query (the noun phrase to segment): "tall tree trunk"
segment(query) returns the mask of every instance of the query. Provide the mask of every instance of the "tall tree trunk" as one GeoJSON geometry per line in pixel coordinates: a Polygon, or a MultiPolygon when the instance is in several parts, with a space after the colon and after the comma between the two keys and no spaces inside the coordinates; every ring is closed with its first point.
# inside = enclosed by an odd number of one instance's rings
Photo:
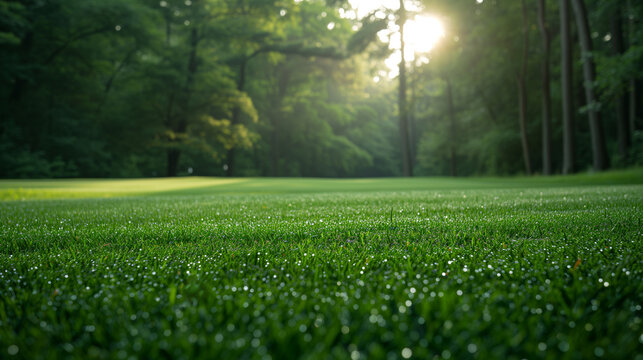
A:
{"type": "Polygon", "coordinates": [[[280,148],[279,144],[280,140],[279,133],[279,113],[277,116],[273,118],[273,129],[271,135],[271,151],[270,155],[271,165],[271,176],[276,177],[281,175],[280,168],[280,148]]]}
{"type": "Polygon", "coordinates": [[[399,121],[399,127],[403,169],[403,174],[405,177],[409,177],[413,175],[413,165],[411,161],[411,154],[409,140],[408,117],[407,100],[406,91],[407,86],[406,81],[406,67],[405,54],[404,27],[406,20],[406,12],[404,4],[404,0],[400,0],[400,17],[399,21],[401,42],[401,60],[399,66],[399,121]]]}
{"type": "Polygon", "coordinates": [[[629,85],[629,102],[628,100],[629,106],[628,112],[629,118],[629,130],[630,134],[634,134],[636,130],[636,121],[638,114],[637,103],[638,97],[637,93],[638,89],[637,83],[635,79],[631,79],[629,85]]]}
{"type": "MultiPolygon", "coordinates": [[[[174,149],[170,148],[166,150],[166,176],[176,176],[178,169],[178,156],[175,154],[174,149]]],[[[170,92],[165,113],[165,117],[164,124],[166,128],[170,129],[174,121],[173,113],[174,101],[175,94],[174,89],[170,89],[170,92]]],[[[166,30],[165,34],[166,38],[166,45],[169,49],[170,44],[171,32],[171,22],[170,18],[169,13],[166,13],[164,18],[165,20],[166,30]]]]}
{"type": "Polygon", "coordinates": [[[449,141],[450,163],[450,175],[453,177],[457,176],[456,149],[456,134],[455,113],[452,90],[452,85],[449,77],[445,77],[446,81],[447,89],[447,96],[449,116],[449,141]]]}
{"type": "MultiPolygon", "coordinates": [[[[236,175],[236,165],[235,161],[236,157],[236,149],[233,145],[227,152],[226,156],[226,160],[228,168],[227,176],[231,177],[236,175]]],[[[239,66],[239,76],[237,82],[237,90],[240,92],[244,92],[246,77],[247,59],[243,59],[239,66]]],[[[232,126],[237,126],[241,121],[241,109],[237,104],[233,109],[231,123],[232,126]]]]}
{"type": "MultiPolygon", "coordinates": [[[[20,61],[23,63],[29,63],[29,58],[34,41],[34,33],[29,30],[21,40],[19,47],[19,51],[20,61]]],[[[20,101],[22,97],[24,89],[27,85],[27,81],[21,76],[14,75],[12,81],[13,79],[13,84],[8,103],[11,105],[20,101]]]]}
{"type": "Polygon", "coordinates": [[[525,168],[526,175],[531,175],[531,169],[529,149],[527,133],[527,96],[526,79],[527,67],[528,45],[528,35],[527,12],[525,0],[522,0],[522,6],[523,28],[522,30],[523,36],[522,42],[523,44],[521,60],[521,68],[516,80],[517,82],[519,102],[519,117],[523,157],[525,168]]]}
{"type": "MultiPolygon", "coordinates": [[[[182,103],[182,112],[177,121],[170,129],[176,134],[185,134],[188,126],[188,118],[190,115],[190,98],[197,68],[197,51],[199,40],[198,33],[196,27],[193,27],[190,33],[190,50],[188,62],[184,95],[182,103]]],[[[180,148],[174,147],[168,150],[167,160],[168,158],[167,176],[174,177],[178,175],[178,168],[181,152],[180,148]]]]}
{"type": "Polygon", "coordinates": [[[526,106],[527,98],[527,91],[524,76],[519,76],[516,81],[517,81],[518,92],[519,102],[519,116],[521,139],[523,158],[525,168],[525,172],[527,175],[531,175],[531,168],[530,157],[527,133],[526,128],[527,124],[526,123],[527,110],[526,106]]]}
{"type": "Polygon", "coordinates": [[[290,69],[284,68],[280,70],[279,78],[277,80],[278,84],[277,97],[272,106],[278,110],[272,112],[273,116],[271,116],[273,128],[271,135],[271,152],[270,156],[271,162],[271,176],[282,176],[280,163],[281,157],[281,148],[280,143],[282,140],[280,135],[281,129],[280,119],[282,115],[281,110],[283,102],[287,94],[288,87],[290,82],[290,69]]]}
{"type": "MultiPolygon", "coordinates": [[[[637,104],[637,83],[636,79],[632,78],[629,84],[629,107],[628,111],[629,121],[629,130],[630,134],[634,134],[636,127],[637,111],[638,113],[637,104]]],[[[630,46],[635,35],[636,25],[636,19],[632,16],[628,16],[629,20],[628,23],[629,43],[630,46]]],[[[628,13],[631,13],[633,11],[632,7],[631,0],[627,0],[627,5],[628,13]]]]}
{"type": "Polygon", "coordinates": [[[572,174],[575,170],[574,147],[574,125],[573,102],[573,81],[572,77],[573,73],[572,62],[572,51],[570,29],[569,0],[560,0],[561,65],[562,118],[563,126],[563,161],[562,174],[572,174]]]}
{"type": "Polygon", "coordinates": [[[550,33],[546,18],[546,0],[539,0],[538,4],[539,22],[540,31],[542,35],[543,45],[542,76],[542,147],[543,175],[550,175],[552,171],[551,166],[551,106],[550,83],[550,33]]]}
{"type": "MultiPolygon", "coordinates": [[[[617,129],[618,151],[619,157],[623,164],[626,164],[630,146],[631,146],[631,139],[630,128],[628,122],[627,110],[628,106],[627,101],[628,99],[623,92],[619,92],[614,100],[617,120],[617,129]]],[[[616,7],[612,16],[611,22],[612,42],[613,50],[616,56],[620,56],[624,53],[625,49],[623,31],[622,11],[620,7],[616,7]]],[[[625,89],[627,85],[623,83],[622,85],[625,89]]]]}
{"type": "Polygon", "coordinates": [[[409,130],[409,144],[410,160],[411,164],[415,164],[416,154],[416,142],[417,144],[416,135],[417,132],[416,127],[415,111],[416,105],[416,98],[415,89],[416,85],[414,79],[415,68],[412,64],[413,67],[411,72],[410,91],[410,101],[408,101],[407,106],[408,111],[407,114],[409,130]]]}
{"type": "Polygon", "coordinates": [[[178,167],[180,155],[180,151],[177,149],[168,149],[167,152],[167,176],[172,177],[178,176],[177,175],[178,171],[178,167]]]}
{"type": "Polygon", "coordinates": [[[572,0],[581,48],[583,66],[584,84],[588,113],[591,136],[591,140],[593,157],[593,167],[595,171],[600,171],[609,168],[609,160],[606,149],[604,136],[597,99],[594,91],[595,73],[595,65],[592,56],[592,46],[589,25],[585,5],[583,0],[572,0]]]}
{"type": "MultiPolygon", "coordinates": [[[[3,126],[6,122],[12,121],[16,123],[22,123],[26,130],[37,128],[33,124],[31,117],[22,118],[22,112],[24,108],[22,101],[23,96],[28,84],[23,74],[16,73],[11,75],[9,82],[13,84],[7,98],[0,100],[0,135],[3,135],[8,127],[3,126]]],[[[18,56],[21,63],[26,64],[30,63],[30,57],[33,44],[34,32],[28,31],[22,38],[18,50],[18,56]]],[[[34,72],[31,70],[29,76],[34,72]]],[[[26,137],[30,138],[31,136],[26,137]]]]}

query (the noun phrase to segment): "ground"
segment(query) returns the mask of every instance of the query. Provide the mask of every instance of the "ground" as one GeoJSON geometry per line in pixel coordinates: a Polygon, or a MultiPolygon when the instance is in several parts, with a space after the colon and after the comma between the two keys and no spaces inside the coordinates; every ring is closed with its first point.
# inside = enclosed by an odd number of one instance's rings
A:
{"type": "Polygon", "coordinates": [[[446,179],[442,178],[329,180],[321,179],[230,179],[196,178],[144,180],[0,181],[0,302],[0,358],[274,358],[377,358],[643,359],[643,326],[641,322],[643,295],[642,236],[643,170],[630,171],[560,177],[446,179]]]}

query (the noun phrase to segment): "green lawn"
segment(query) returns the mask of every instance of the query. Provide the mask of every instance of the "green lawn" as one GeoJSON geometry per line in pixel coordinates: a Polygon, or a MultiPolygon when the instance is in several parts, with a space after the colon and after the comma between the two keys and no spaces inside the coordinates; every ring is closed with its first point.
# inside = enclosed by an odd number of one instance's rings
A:
{"type": "Polygon", "coordinates": [[[642,240],[643,170],[563,177],[450,179],[446,178],[326,180],[322,179],[240,179],[198,178],[135,180],[0,181],[0,303],[0,358],[117,358],[286,359],[290,358],[547,359],[643,359],[643,287],[642,240]]]}

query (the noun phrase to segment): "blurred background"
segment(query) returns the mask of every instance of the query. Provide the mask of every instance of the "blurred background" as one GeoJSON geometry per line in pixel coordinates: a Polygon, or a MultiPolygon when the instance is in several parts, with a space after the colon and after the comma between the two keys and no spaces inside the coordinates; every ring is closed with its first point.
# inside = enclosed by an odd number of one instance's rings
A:
{"type": "Polygon", "coordinates": [[[378,177],[387,176],[561,174],[638,166],[643,162],[643,136],[641,132],[643,105],[643,2],[634,0],[381,0],[0,0],[0,178],[214,176],[378,177]]]}

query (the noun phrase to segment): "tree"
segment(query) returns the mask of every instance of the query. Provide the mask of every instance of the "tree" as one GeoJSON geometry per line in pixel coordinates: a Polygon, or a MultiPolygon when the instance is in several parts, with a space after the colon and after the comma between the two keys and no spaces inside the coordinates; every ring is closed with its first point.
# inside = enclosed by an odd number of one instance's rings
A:
{"type": "Polygon", "coordinates": [[[212,160],[220,158],[231,146],[238,144],[249,145],[248,133],[243,125],[230,122],[235,110],[243,111],[252,117],[256,117],[256,112],[247,96],[238,90],[227,66],[218,54],[217,49],[225,45],[227,38],[234,37],[237,25],[231,9],[225,1],[215,0],[198,0],[189,2],[162,1],[159,6],[165,20],[165,45],[156,49],[161,60],[150,79],[157,83],[157,94],[151,95],[155,102],[155,110],[161,113],[161,129],[157,135],[157,147],[166,151],[166,176],[177,176],[182,163],[181,158],[185,152],[207,154],[212,160]],[[229,134],[223,137],[219,134],[229,134]]]}
{"type": "Polygon", "coordinates": [[[521,66],[519,71],[516,76],[516,80],[518,89],[519,105],[519,118],[521,139],[525,172],[527,175],[531,175],[531,162],[527,132],[527,90],[526,86],[527,66],[529,45],[528,38],[528,21],[527,10],[525,0],[521,0],[522,26],[522,45],[521,66]]]}
{"type": "Polygon", "coordinates": [[[594,32],[605,33],[595,52],[596,72],[596,92],[601,102],[609,112],[604,112],[606,124],[614,124],[616,138],[615,147],[616,151],[615,158],[620,166],[630,165],[637,162],[637,152],[640,152],[635,135],[636,111],[638,94],[636,88],[643,74],[642,68],[643,60],[643,32],[635,25],[643,10],[643,6],[629,2],[624,6],[617,2],[602,2],[597,4],[589,16],[595,21],[595,28],[594,32]]]}
{"type": "MultiPolygon", "coordinates": [[[[246,29],[237,40],[246,46],[250,51],[243,51],[231,59],[231,64],[238,68],[237,79],[237,91],[244,92],[248,79],[248,65],[250,61],[264,55],[277,54],[302,57],[310,59],[318,58],[339,61],[345,61],[365,51],[371,43],[375,41],[377,32],[385,28],[387,24],[385,20],[376,18],[371,14],[361,19],[359,30],[352,33],[345,44],[341,43],[322,47],[317,44],[310,44],[310,36],[300,36],[294,39],[289,39],[280,34],[286,32],[288,28],[286,24],[280,24],[275,20],[265,23],[265,27],[257,26],[256,16],[249,16],[262,7],[259,5],[241,4],[245,16],[243,20],[247,21],[246,29]]],[[[237,173],[236,158],[236,146],[227,151],[226,163],[228,176],[233,176],[237,173]]],[[[239,108],[233,109],[232,124],[238,124],[241,118],[239,108]]],[[[276,142],[272,148],[278,149],[276,142]]],[[[341,19],[334,19],[338,23],[341,19]]],[[[315,3],[309,6],[315,7],[315,3]]],[[[273,159],[273,165],[277,160],[273,159]]],[[[329,17],[328,21],[333,21],[329,17]]]]}
{"type": "Polygon", "coordinates": [[[456,162],[456,133],[457,135],[456,126],[455,113],[453,95],[453,91],[451,82],[448,76],[445,76],[446,87],[446,91],[449,113],[449,141],[450,175],[453,177],[455,177],[457,173],[456,162]]]}
{"type": "MultiPolygon", "coordinates": [[[[626,163],[628,158],[629,152],[631,145],[631,137],[627,114],[628,100],[623,91],[619,91],[614,97],[614,101],[616,113],[618,152],[619,156],[622,163],[626,163]]],[[[623,30],[622,11],[621,7],[615,7],[612,11],[610,22],[613,46],[613,51],[617,57],[621,57],[625,51],[625,43],[623,30]]],[[[623,81],[620,88],[623,88],[623,81]]]]}
{"type": "Polygon", "coordinates": [[[401,59],[399,65],[399,95],[398,100],[399,123],[400,141],[402,157],[402,167],[404,176],[409,177],[413,175],[413,166],[411,154],[408,119],[407,89],[406,76],[405,44],[404,35],[404,28],[406,21],[406,11],[404,3],[404,0],[400,0],[400,7],[398,16],[398,23],[400,30],[400,49],[401,59]]]}
{"type": "MultiPolygon", "coordinates": [[[[103,131],[102,110],[99,105],[110,91],[109,78],[115,77],[124,55],[140,48],[150,32],[150,12],[138,2],[120,1],[53,1],[23,1],[20,7],[8,6],[20,15],[10,28],[20,42],[0,45],[0,56],[4,73],[1,80],[2,108],[7,110],[3,117],[3,153],[2,163],[8,166],[2,170],[4,176],[106,176],[111,157],[105,152],[111,137],[103,131]]],[[[3,15],[0,23],[8,18],[3,15]]]]}
{"type": "Polygon", "coordinates": [[[542,75],[542,161],[543,175],[550,175],[552,171],[551,166],[551,105],[550,82],[550,47],[551,39],[549,27],[546,18],[546,0],[538,0],[538,20],[540,31],[542,36],[543,44],[542,75]]]}
{"type": "MultiPolygon", "coordinates": [[[[641,21],[635,17],[636,9],[641,10],[641,6],[640,2],[633,6],[631,0],[627,0],[627,8],[629,21],[628,22],[629,49],[642,48],[643,46],[640,41],[643,40],[640,28],[636,23],[641,21]],[[637,37],[639,41],[637,44],[635,40],[637,37]]],[[[637,83],[637,77],[631,75],[629,82],[629,119],[630,133],[633,134],[636,129],[636,122],[640,115],[640,110],[638,107],[638,102],[640,82],[640,76],[638,77],[639,83],[637,83]]],[[[642,61],[639,54],[638,61],[634,64],[640,65],[642,61]]],[[[635,67],[640,69],[642,67],[634,65],[635,67]]]]}
{"type": "Polygon", "coordinates": [[[560,31],[561,53],[561,76],[563,139],[563,163],[562,174],[572,174],[575,168],[574,159],[574,126],[573,105],[572,76],[573,72],[572,67],[572,50],[570,30],[569,11],[570,0],[560,0],[560,31]]]}
{"type": "Polygon", "coordinates": [[[592,47],[589,24],[585,5],[583,0],[572,0],[580,44],[581,45],[585,94],[587,104],[586,109],[588,114],[591,136],[591,140],[593,159],[593,167],[595,171],[606,170],[609,166],[609,159],[607,155],[603,130],[600,115],[600,107],[594,89],[594,85],[596,78],[592,47]]]}
{"type": "Polygon", "coordinates": [[[542,162],[543,174],[562,163],[565,174],[592,163],[590,147],[619,150],[614,155],[629,165],[641,160],[637,92],[643,73],[643,32],[638,25],[643,6],[628,0],[624,9],[615,2],[592,0],[585,18],[592,23],[592,39],[586,40],[589,29],[580,29],[583,60],[587,58],[589,44],[594,64],[572,62],[568,17],[570,0],[561,0],[561,91],[550,91],[549,75],[557,76],[558,66],[548,66],[548,56],[558,57],[559,50],[549,48],[557,39],[549,30],[556,0],[520,1],[513,2],[432,0],[416,1],[445,23],[446,35],[429,55],[429,63],[419,61],[408,67],[406,55],[399,65],[399,78],[391,80],[389,67],[383,60],[393,51],[380,32],[395,18],[408,39],[402,44],[408,54],[410,29],[404,0],[398,12],[383,10],[358,19],[347,1],[319,0],[107,0],[0,0],[0,177],[116,177],[176,175],[293,176],[356,176],[514,174],[534,171],[532,162],[542,162]],[[574,126],[571,81],[572,72],[593,73],[594,79],[586,82],[594,97],[584,108],[591,120],[574,126]],[[596,118],[598,101],[604,105],[603,120],[611,125],[604,135],[596,118]],[[561,126],[551,116],[561,102],[564,116],[561,126]],[[574,159],[574,129],[577,133],[578,159],[574,159]],[[538,6],[538,29],[530,12],[538,6]],[[535,40],[542,40],[542,47],[528,46],[535,40]]]}
{"type": "Polygon", "coordinates": [[[244,169],[237,165],[237,170],[242,174],[254,170],[256,174],[275,176],[349,176],[367,172],[366,168],[373,164],[374,152],[366,153],[362,147],[374,148],[371,143],[355,125],[360,119],[356,104],[362,101],[366,94],[356,90],[364,86],[361,67],[368,55],[361,53],[367,50],[376,38],[376,33],[387,23],[372,16],[360,20],[342,18],[337,9],[318,1],[303,2],[289,10],[283,12],[286,23],[280,36],[267,37],[267,42],[258,47],[259,54],[247,65],[246,89],[261,115],[259,122],[252,126],[260,138],[253,152],[239,151],[235,156],[244,169]]]}

